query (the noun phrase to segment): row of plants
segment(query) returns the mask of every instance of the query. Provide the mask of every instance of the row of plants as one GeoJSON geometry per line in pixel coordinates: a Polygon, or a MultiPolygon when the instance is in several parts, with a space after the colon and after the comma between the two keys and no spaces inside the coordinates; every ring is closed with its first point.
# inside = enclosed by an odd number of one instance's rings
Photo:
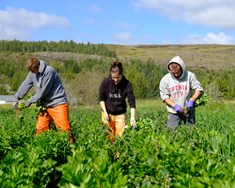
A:
{"type": "Polygon", "coordinates": [[[123,137],[116,137],[114,142],[110,142],[107,136],[107,127],[101,125],[100,112],[99,108],[70,108],[70,119],[71,125],[76,140],[74,144],[70,144],[66,133],[57,132],[54,127],[49,131],[35,137],[36,108],[25,109],[20,112],[20,118],[13,109],[5,108],[0,110],[0,154],[1,158],[0,169],[0,187],[7,187],[127,187],[235,187],[235,159],[234,155],[235,151],[234,115],[235,107],[229,104],[209,102],[206,106],[197,107],[197,124],[193,127],[182,126],[174,132],[166,129],[165,124],[167,116],[165,106],[161,105],[143,107],[138,109],[137,114],[138,131],[133,130],[128,123],[123,137]]]}

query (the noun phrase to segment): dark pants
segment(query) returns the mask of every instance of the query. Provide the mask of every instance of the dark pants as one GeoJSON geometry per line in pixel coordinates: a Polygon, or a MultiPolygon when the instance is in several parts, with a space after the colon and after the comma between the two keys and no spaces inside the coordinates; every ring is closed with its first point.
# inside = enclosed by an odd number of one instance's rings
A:
{"type": "Polygon", "coordinates": [[[195,108],[191,109],[190,109],[187,115],[180,114],[176,114],[170,113],[168,115],[167,125],[166,123],[167,128],[171,128],[173,132],[174,131],[175,131],[179,125],[183,122],[185,124],[189,126],[191,126],[195,124],[195,108]]]}

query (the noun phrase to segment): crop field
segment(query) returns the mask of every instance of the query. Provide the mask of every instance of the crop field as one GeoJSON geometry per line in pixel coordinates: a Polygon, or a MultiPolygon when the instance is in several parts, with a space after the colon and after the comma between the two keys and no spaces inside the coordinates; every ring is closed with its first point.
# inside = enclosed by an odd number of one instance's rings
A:
{"type": "Polygon", "coordinates": [[[209,187],[219,187],[228,188],[235,187],[235,105],[221,102],[210,102],[205,106],[198,107],[196,113],[196,125],[192,127],[182,126],[174,132],[166,129],[165,124],[167,117],[167,113],[164,104],[147,101],[137,101],[137,122],[139,130],[132,130],[128,120],[126,129],[122,137],[116,137],[113,143],[107,139],[107,127],[101,125],[100,107],[84,107],[70,108],[70,122],[76,140],[74,144],[68,143],[68,134],[57,131],[52,125],[52,130],[35,137],[35,124],[37,115],[35,106],[22,110],[18,113],[9,106],[0,107],[0,187],[13,188],[51,187],[72,188],[76,187],[91,188],[108,188],[141,187],[145,188],[156,187],[194,187],[198,188],[209,187]]]}

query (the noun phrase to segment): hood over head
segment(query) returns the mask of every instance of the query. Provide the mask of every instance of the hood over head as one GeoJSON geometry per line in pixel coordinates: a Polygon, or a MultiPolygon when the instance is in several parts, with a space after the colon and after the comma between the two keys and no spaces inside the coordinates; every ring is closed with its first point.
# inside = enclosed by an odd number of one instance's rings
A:
{"type": "Polygon", "coordinates": [[[186,69],[184,61],[178,56],[176,56],[172,58],[167,65],[167,68],[170,73],[171,73],[170,68],[169,70],[169,66],[171,63],[175,63],[179,65],[180,65],[181,69],[182,69],[182,73],[180,77],[177,79],[182,79],[184,75],[186,69]]]}

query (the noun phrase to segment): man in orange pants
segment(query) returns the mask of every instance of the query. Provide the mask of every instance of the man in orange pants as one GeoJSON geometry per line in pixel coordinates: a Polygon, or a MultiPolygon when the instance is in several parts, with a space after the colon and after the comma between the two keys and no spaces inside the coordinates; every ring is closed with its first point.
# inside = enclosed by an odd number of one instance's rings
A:
{"type": "Polygon", "coordinates": [[[54,121],[56,128],[62,131],[69,131],[69,141],[74,143],[74,139],[71,130],[69,122],[69,112],[67,99],[66,94],[64,89],[60,78],[56,71],[50,66],[46,64],[43,60],[39,60],[34,57],[26,61],[26,66],[29,71],[28,75],[19,88],[17,92],[14,96],[15,101],[13,104],[13,108],[17,108],[19,100],[23,98],[34,85],[36,88],[36,92],[34,96],[25,102],[25,108],[29,107],[33,103],[40,102],[41,105],[46,109],[43,113],[39,113],[36,125],[36,133],[37,135],[45,131],[49,130],[51,125],[52,121],[54,121]]]}

